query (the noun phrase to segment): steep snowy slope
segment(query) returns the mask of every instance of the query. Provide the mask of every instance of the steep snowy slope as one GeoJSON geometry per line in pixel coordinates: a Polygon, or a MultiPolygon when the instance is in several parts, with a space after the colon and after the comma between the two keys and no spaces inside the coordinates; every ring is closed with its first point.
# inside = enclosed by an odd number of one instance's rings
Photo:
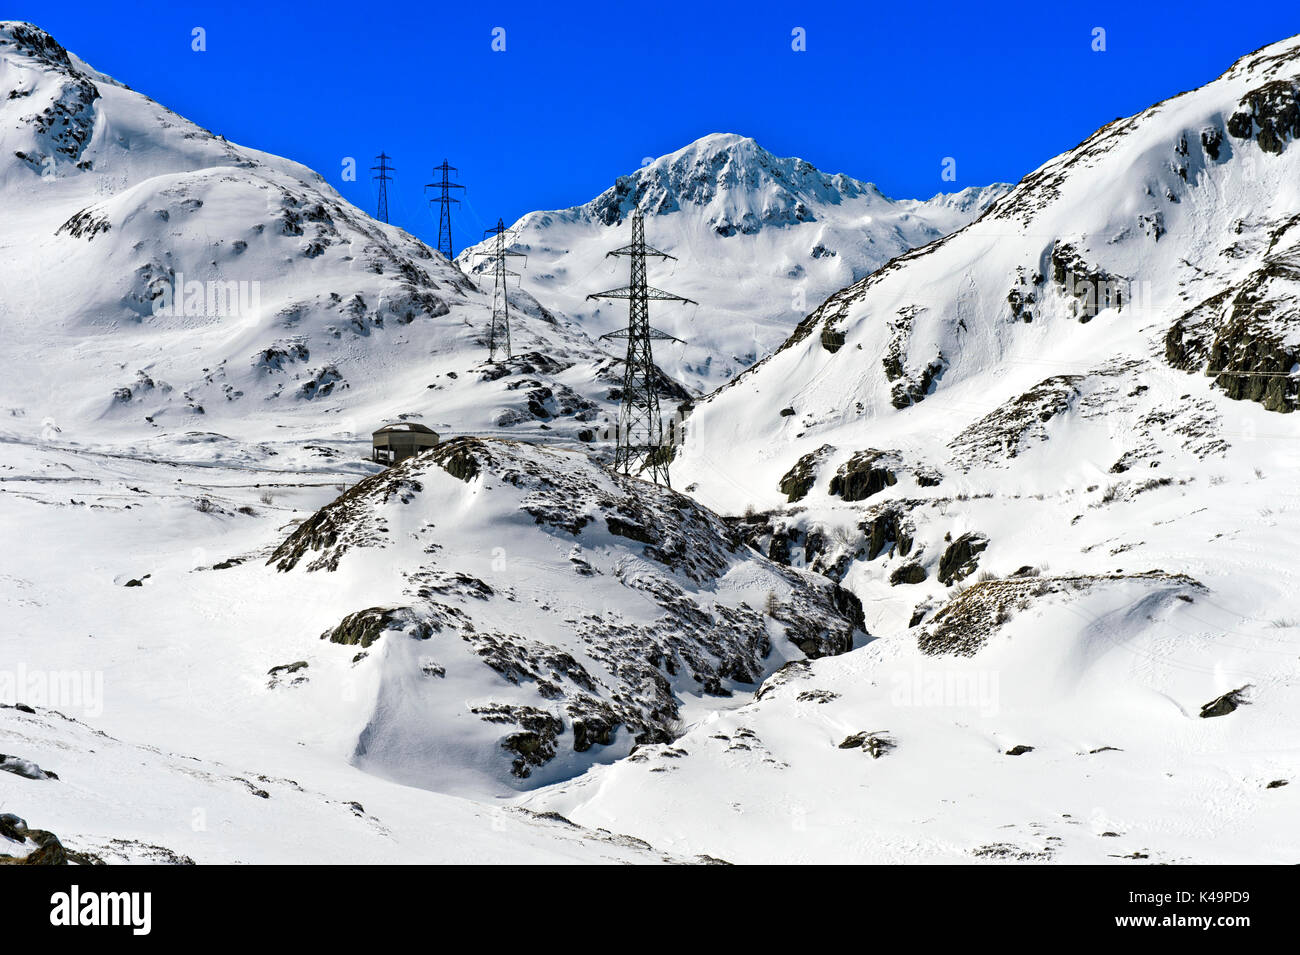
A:
{"type": "MultiPolygon", "coordinates": [[[[870,273],[898,254],[949,233],[975,219],[1010,187],[999,184],[938,195],[929,201],[888,199],[873,185],[841,175],[826,175],[802,159],[775,157],[749,138],[715,133],[641,167],[586,204],[566,210],[530,213],[515,223],[514,250],[529,256],[518,282],[536,298],[573,319],[593,337],[626,325],[624,304],[585,300],[589,294],[627,284],[627,259],[606,259],[606,252],[627,244],[629,213],[637,208],[647,215],[647,243],[679,259],[662,265],[651,259],[649,282],[701,303],[697,306],[667,305],[653,307],[652,323],[686,342],[658,346],[655,359],[666,372],[693,389],[707,391],[734,376],[777,346],[801,316],[832,292],[870,273]]],[[[465,250],[457,259],[467,271],[485,267],[482,245],[465,250]]]]}
{"type": "Polygon", "coordinates": [[[341,198],[319,175],[295,163],[231,144],[87,67],[35,26],[0,23],[0,257],[0,305],[11,362],[0,387],[10,426],[30,435],[56,426],[68,441],[212,428],[255,442],[277,427],[345,440],[405,413],[441,430],[559,429],[570,434],[590,427],[606,409],[611,377],[606,354],[576,330],[567,330],[524,292],[516,296],[513,341],[520,361],[489,369],[484,361],[491,300],[451,264],[399,229],[376,222],[341,198]]]}
{"type": "Polygon", "coordinates": [[[586,821],[635,818],[637,835],[745,858],[982,859],[1295,862],[1300,853],[1297,806],[1300,627],[1294,613],[1299,525],[1296,325],[1300,246],[1300,39],[1291,38],[1243,58],[1215,82],[1113,123],[1035,172],[964,231],[909,253],[826,300],[774,355],[697,405],[673,467],[674,484],[736,521],[759,550],[839,579],[862,599],[875,642],[842,658],[815,661],[769,682],[752,703],[688,734],[664,784],[640,783],[645,767],[625,762],[531,799],[586,821]],[[687,818],[675,810],[688,789],[704,808],[687,818]],[[760,749],[784,766],[759,770],[748,753],[760,749]],[[772,841],[748,853],[756,831],[772,841]]]}
{"type": "MultiPolygon", "coordinates": [[[[1283,384],[1296,358],[1291,330],[1300,190],[1291,140],[1298,132],[1294,43],[1287,41],[1241,60],[1218,81],[1103,128],[1075,149],[1034,171],[987,215],[955,235],[902,256],[872,275],[832,296],[806,318],[782,348],[755,370],[698,407],[678,473],[723,492],[718,475],[747,482],[748,497],[770,504],[780,499],[776,479],[802,454],[843,435],[842,458],[862,446],[911,441],[910,456],[967,469],[978,457],[959,433],[986,412],[1008,411],[1010,402],[1056,374],[1102,375],[1108,361],[1139,362],[1144,373],[1165,374],[1170,367],[1231,372],[1214,382],[1186,379],[1198,401],[1220,392],[1267,401],[1271,410],[1292,410],[1296,390],[1283,384]],[[710,458],[710,449],[743,441],[746,453],[732,454],[733,468],[710,458]],[[771,460],[769,472],[754,474],[754,459],[771,460]]],[[[1118,441],[1096,451],[1105,469],[1130,448],[1118,441]]],[[[1131,378],[1132,369],[1110,377],[1131,378]]]]}

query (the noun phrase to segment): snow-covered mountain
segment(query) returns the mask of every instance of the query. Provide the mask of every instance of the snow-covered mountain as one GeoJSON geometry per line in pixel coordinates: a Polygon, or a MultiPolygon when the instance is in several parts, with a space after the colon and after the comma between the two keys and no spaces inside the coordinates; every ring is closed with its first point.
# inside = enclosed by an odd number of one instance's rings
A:
{"type": "MultiPolygon", "coordinates": [[[[898,254],[946,235],[973,220],[1011,187],[999,184],[937,195],[928,201],[889,199],[870,183],[823,173],[802,159],[775,157],[749,137],[715,133],[644,165],[586,204],[565,210],[530,213],[514,224],[513,250],[529,257],[518,281],[524,289],[595,337],[626,325],[626,307],[622,302],[586,301],[589,294],[627,284],[628,261],[606,258],[606,253],[628,243],[630,213],[638,208],[646,216],[647,243],[677,258],[676,263],[650,259],[650,283],[698,302],[699,306],[667,304],[652,307],[652,323],[685,343],[658,345],[654,357],[662,369],[694,391],[707,391],[733,377],[780,344],[800,317],[831,293],[867,275],[898,254]]],[[[466,272],[487,268],[483,244],[464,250],[457,258],[466,272]]]]}
{"type": "Polygon", "coordinates": [[[483,364],[491,290],[409,236],[352,208],[310,170],[216,138],[87,66],[34,26],[0,23],[0,363],[0,642],[0,855],[118,861],[1287,861],[1300,855],[1295,607],[1296,281],[1300,274],[1300,37],[1248,55],[1217,81],[1108,126],[1018,184],[907,204],[732,137],[711,137],[650,165],[579,210],[525,217],[516,248],[530,255],[514,333],[523,355],[499,368],[483,364]],[[674,492],[607,474],[583,437],[612,413],[617,369],[595,335],[622,323],[621,310],[580,300],[626,280],[605,250],[625,243],[632,205],[647,211],[648,240],[681,260],[651,269],[650,282],[701,301],[699,315],[654,307],[652,321],[692,343],[657,356],[691,388],[721,387],[697,403],[673,463],[674,492]],[[403,416],[430,424],[452,441],[386,472],[366,460],[370,427],[403,416]],[[776,350],[732,340],[743,318],[776,350]]]}
{"type": "MultiPolygon", "coordinates": [[[[92,69],[31,24],[0,23],[0,315],[7,342],[0,394],[0,496],[7,659],[0,685],[4,736],[0,801],[31,824],[0,831],[0,855],[58,856],[43,833],[54,832],[81,859],[239,861],[498,858],[669,861],[645,843],[511,810],[508,817],[430,791],[491,795],[568,776],[641,746],[665,749],[690,714],[712,700],[723,706],[788,659],[844,651],[865,640],[855,600],[831,581],[756,556],[727,524],[681,495],[607,476],[582,451],[616,405],[619,370],[605,350],[522,291],[512,295],[515,359],[492,366],[483,359],[492,295],[402,230],[372,221],[306,167],[226,142],[92,69]],[[367,460],[371,428],[398,418],[479,436],[387,472],[367,460]],[[488,826],[482,839],[393,838],[391,828],[488,826]],[[197,824],[180,805],[213,813],[212,830],[197,824]],[[538,446],[482,439],[500,433],[526,435],[538,446]],[[391,779],[424,787],[422,800],[391,779]]],[[[665,378],[664,397],[684,399],[687,392],[665,378]]]]}
{"type": "Polygon", "coordinates": [[[1294,862],[1300,850],[1297,804],[1300,686],[1297,670],[1295,471],[1300,464],[1300,340],[1296,328],[1300,267],[1300,37],[1246,55],[1216,81],[1113,123],[1035,171],[977,221],[951,236],[904,255],[816,307],[778,351],[697,405],[672,468],[674,485],[737,521],[764,554],[838,579],[862,600],[875,641],[847,656],[814,661],[766,684],[751,703],[687,734],[672,773],[648,785],[645,766],[622,762],[532,798],[588,824],[633,818],[638,836],[709,845],[728,858],[986,859],[1294,862]],[[688,792],[702,809],[686,818],[676,809],[688,792]],[[752,759],[759,749],[784,764],[779,772],[752,759]],[[752,851],[745,834],[762,831],[771,839],[752,851]]]}
{"type": "Polygon", "coordinates": [[[53,424],[69,440],[208,429],[256,444],[277,428],[349,440],[403,414],[441,430],[585,430],[610,408],[611,363],[605,351],[521,292],[514,295],[514,362],[488,368],[485,358],[492,299],[450,263],[402,230],[376,221],[341,198],[319,175],[296,163],[229,143],[89,67],[31,24],[0,25],[0,202],[0,306],[10,351],[28,360],[13,362],[0,386],[0,402],[14,427],[37,433],[53,424]]]}

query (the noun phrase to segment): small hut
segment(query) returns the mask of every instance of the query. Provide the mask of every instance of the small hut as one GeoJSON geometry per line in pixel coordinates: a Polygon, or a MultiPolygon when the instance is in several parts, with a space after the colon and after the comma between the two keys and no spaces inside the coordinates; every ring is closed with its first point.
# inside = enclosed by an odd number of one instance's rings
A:
{"type": "Polygon", "coordinates": [[[422,424],[405,422],[387,425],[374,432],[372,438],[372,459],[376,462],[391,465],[418,454],[426,449],[436,446],[440,440],[438,434],[422,424]]]}

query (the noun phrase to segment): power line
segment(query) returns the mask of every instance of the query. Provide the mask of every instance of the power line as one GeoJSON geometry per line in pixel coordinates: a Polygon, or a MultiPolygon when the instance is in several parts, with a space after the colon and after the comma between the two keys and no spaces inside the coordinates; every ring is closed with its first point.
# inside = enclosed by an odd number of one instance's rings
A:
{"type": "Polygon", "coordinates": [[[380,208],[373,216],[382,222],[389,222],[389,183],[394,180],[389,173],[395,173],[396,169],[389,165],[389,160],[394,158],[382,152],[374,158],[380,161],[380,165],[369,167],[372,172],[377,169],[380,174],[369,177],[377,180],[380,185],[380,208]]]}
{"type": "Polygon", "coordinates": [[[441,180],[425,185],[425,189],[435,188],[440,190],[440,194],[429,201],[440,205],[437,249],[450,261],[454,259],[454,251],[451,227],[450,204],[454,203],[459,204],[460,200],[450,196],[449,189],[464,189],[464,186],[450,181],[449,174],[458,171],[457,167],[451,167],[445,158],[443,163],[433,169],[434,175],[441,173],[441,180]]]}
{"type": "Polygon", "coordinates": [[[479,252],[474,254],[484,257],[492,262],[494,275],[493,310],[489,338],[489,362],[496,362],[497,348],[504,348],[507,360],[512,356],[512,349],[510,332],[507,282],[509,276],[519,277],[519,273],[509,270],[506,266],[507,257],[526,258],[525,254],[506,250],[506,237],[514,238],[514,232],[505,227],[501,218],[495,227],[484,231],[484,238],[490,235],[495,237],[492,252],[479,252]]]}
{"type": "Polygon", "coordinates": [[[657,390],[658,376],[652,353],[652,340],[681,341],[675,337],[654,329],[649,325],[648,304],[650,300],[699,304],[691,300],[647,285],[646,256],[675,261],[674,257],[645,245],[644,220],[639,210],[632,217],[633,232],[632,243],[607,253],[607,257],[625,256],[631,258],[629,286],[591,294],[587,298],[627,299],[629,303],[629,321],[626,329],[601,335],[601,339],[627,339],[627,346],[614,471],[629,475],[648,471],[656,484],[662,476],[664,485],[670,487],[667,450],[671,443],[665,445],[657,390]]]}

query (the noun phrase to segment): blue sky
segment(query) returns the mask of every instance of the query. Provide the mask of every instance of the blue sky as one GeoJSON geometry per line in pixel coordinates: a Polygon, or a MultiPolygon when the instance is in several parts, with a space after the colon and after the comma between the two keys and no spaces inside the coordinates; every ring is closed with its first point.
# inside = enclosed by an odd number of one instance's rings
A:
{"type": "Polygon", "coordinates": [[[799,155],[825,170],[875,182],[887,194],[900,198],[1019,178],[1105,123],[1214,78],[1240,55],[1300,30],[1300,7],[1276,2],[1080,3],[815,3],[733,2],[559,3],[304,2],[202,3],[20,0],[6,4],[0,18],[31,20],[91,64],[231,140],[296,159],[322,172],[350,200],[374,212],[374,184],[341,182],[344,157],[355,157],[364,171],[381,148],[396,159],[390,219],[432,242],[437,228],[421,187],[444,156],[457,166],[467,190],[457,223],[457,250],[497,219],[584,202],[642,163],[711,132],[745,133],[777,155],[799,155]],[[939,178],[945,156],[957,159],[955,184],[939,178]],[[206,30],[206,52],[191,50],[194,27],[206,30]],[[792,30],[805,30],[806,51],[792,50],[792,30]],[[491,49],[496,27],[505,28],[505,52],[491,49]],[[1105,52],[1091,49],[1097,27],[1105,30],[1105,52]]]}

